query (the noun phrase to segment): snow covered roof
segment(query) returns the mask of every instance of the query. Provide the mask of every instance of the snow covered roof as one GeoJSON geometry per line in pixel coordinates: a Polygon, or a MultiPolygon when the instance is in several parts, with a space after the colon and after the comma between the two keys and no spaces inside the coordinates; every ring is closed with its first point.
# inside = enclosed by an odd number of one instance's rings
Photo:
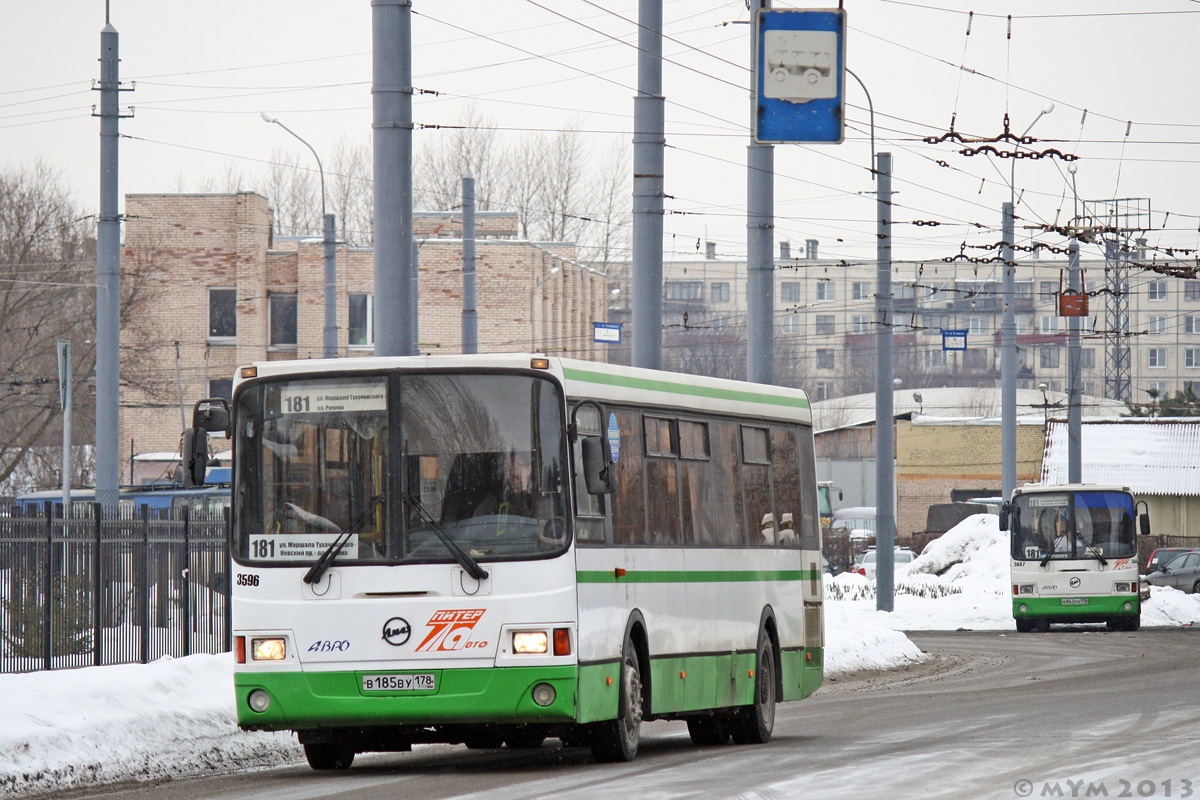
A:
{"type": "MultiPolygon", "coordinates": [[[[1119,421],[1085,421],[1081,429],[1082,481],[1086,483],[1127,485],[1134,493],[1174,496],[1200,496],[1200,419],[1127,418],[1119,421]]],[[[1062,421],[1051,421],[1043,460],[1042,483],[1060,484],[1068,482],[1068,425],[1062,421]]]]}
{"type": "MultiPolygon", "coordinates": [[[[940,418],[943,424],[950,419],[998,420],[1001,416],[1001,393],[999,388],[955,387],[935,388],[903,389],[893,391],[893,410],[895,416],[911,414],[940,418]],[[913,396],[920,395],[920,402],[913,396]]],[[[815,431],[820,432],[875,423],[875,393],[867,393],[817,402],[812,405],[815,431]]],[[[1048,401],[1050,416],[1066,414],[1067,396],[1062,392],[1043,392],[1035,389],[1017,389],[1017,415],[1020,423],[1043,425],[1048,401]]],[[[1084,416],[1114,419],[1129,414],[1129,409],[1124,403],[1085,395],[1082,399],[1082,412],[1084,416]]]]}

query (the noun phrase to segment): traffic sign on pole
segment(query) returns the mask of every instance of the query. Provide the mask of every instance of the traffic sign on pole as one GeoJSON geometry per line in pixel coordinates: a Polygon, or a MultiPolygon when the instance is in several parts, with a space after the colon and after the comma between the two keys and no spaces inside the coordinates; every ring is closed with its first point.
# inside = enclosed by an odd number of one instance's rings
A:
{"type": "Polygon", "coordinates": [[[754,64],[755,112],[754,140],[760,143],[841,143],[844,138],[845,12],[841,9],[816,10],[802,9],[760,9],[756,15],[755,30],[758,54],[754,64]]]}

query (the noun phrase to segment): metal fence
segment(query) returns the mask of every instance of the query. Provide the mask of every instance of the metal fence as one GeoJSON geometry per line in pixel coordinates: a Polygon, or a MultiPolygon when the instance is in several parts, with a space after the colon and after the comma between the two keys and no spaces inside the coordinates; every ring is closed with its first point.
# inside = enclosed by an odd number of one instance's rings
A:
{"type": "Polygon", "coordinates": [[[68,520],[53,515],[61,506],[37,516],[22,515],[0,516],[0,673],[154,661],[160,657],[222,652],[230,649],[228,518],[184,508],[162,511],[143,508],[135,515],[90,504],[81,509],[68,520]]]}

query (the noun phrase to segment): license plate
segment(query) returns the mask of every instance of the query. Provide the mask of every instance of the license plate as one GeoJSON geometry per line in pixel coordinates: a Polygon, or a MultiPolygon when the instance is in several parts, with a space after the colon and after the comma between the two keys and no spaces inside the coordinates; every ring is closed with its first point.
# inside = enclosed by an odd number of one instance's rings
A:
{"type": "Polygon", "coordinates": [[[424,674],[385,675],[362,675],[362,691],[435,691],[435,674],[426,673],[424,674]]]}
{"type": "Polygon", "coordinates": [[[1089,598],[1063,598],[1061,601],[1062,605],[1089,605],[1089,598]]]}

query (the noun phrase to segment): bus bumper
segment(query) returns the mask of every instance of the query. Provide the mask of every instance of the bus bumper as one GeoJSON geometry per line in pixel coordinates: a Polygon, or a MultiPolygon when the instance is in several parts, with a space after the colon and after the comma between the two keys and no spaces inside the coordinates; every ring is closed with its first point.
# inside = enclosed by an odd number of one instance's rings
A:
{"type": "MultiPolygon", "coordinates": [[[[566,723],[575,719],[578,667],[573,666],[421,670],[435,676],[435,689],[428,691],[364,691],[363,674],[406,674],[386,671],[276,672],[237,672],[234,677],[238,724],[246,730],[293,730],[353,726],[395,726],[467,723],[566,723]],[[534,690],[545,683],[554,689],[554,700],[545,706],[534,701],[534,690]],[[259,691],[267,693],[269,704],[262,712],[251,708],[249,696],[259,691]]],[[[261,707],[262,695],[255,697],[261,707]]]]}
{"type": "Polygon", "coordinates": [[[1030,597],[1013,600],[1013,619],[1045,619],[1051,622],[1065,623],[1074,622],[1103,622],[1109,619],[1124,617],[1136,617],[1140,615],[1140,601],[1137,594],[1130,595],[1041,598],[1030,597]]]}

